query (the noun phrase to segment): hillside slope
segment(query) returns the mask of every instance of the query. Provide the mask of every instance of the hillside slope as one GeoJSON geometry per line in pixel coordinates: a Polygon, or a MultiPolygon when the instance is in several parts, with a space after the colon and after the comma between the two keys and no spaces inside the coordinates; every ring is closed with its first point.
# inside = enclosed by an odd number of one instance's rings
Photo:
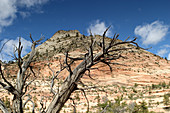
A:
{"type": "MultiPolygon", "coordinates": [[[[106,64],[100,63],[94,66],[94,70],[91,70],[91,75],[94,80],[90,79],[87,75],[87,73],[83,76],[82,80],[86,85],[91,86],[96,86],[105,90],[108,93],[100,93],[100,101],[103,97],[107,96],[108,99],[113,101],[117,96],[124,95],[125,100],[130,103],[136,101],[138,102],[144,99],[148,102],[154,96],[153,102],[154,106],[149,109],[151,110],[161,112],[167,112],[162,108],[164,107],[163,102],[163,95],[170,92],[169,86],[170,86],[170,61],[164,59],[154,54],[142,49],[136,49],[135,45],[127,44],[120,47],[129,47],[134,48],[126,51],[119,51],[124,58],[122,58],[112,61],[113,64],[111,66],[113,70],[112,73],[109,68],[106,64]],[[148,88],[154,84],[156,85],[162,83],[168,84],[166,89],[157,89],[150,92],[148,88]],[[144,93],[142,97],[134,97],[138,99],[133,100],[129,99],[129,95],[133,92],[132,90],[136,84],[135,90],[140,93],[144,93]],[[160,104],[156,106],[155,103],[159,102],[160,104]]],[[[69,56],[73,57],[82,56],[86,53],[86,50],[89,46],[90,37],[82,35],[79,31],[75,30],[65,31],[62,30],[55,33],[52,37],[36,48],[37,52],[35,57],[35,61],[30,65],[32,65],[37,77],[37,79],[31,87],[36,87],[37,89],[31,95],[39,100],[40,100],[42,95],[47,99],[47,106],[52,96],[50,93],[50,86],[52,75],[52,73],[48,66],[48,63],[55,73],[60,69],[60,62],[63,62],[65,52],[69,50],[69,56]]],[[[17,67],[15,63],[13,64],[8,64],[6,72],[6,76],[11,76],[12,79],[16,77],[17,67]]],[[[87,96],[90,100],[90,107],[96,106],[98,104],[96,98],[97,94],[92,91],[86,91],[88,92],[87,96]]],[[[77,101],[78,111],[82,112],[86,112],[85,105],[86,102],[84,97],[80,96],[80,100],[77,101]]],[[[69,74],[67,70],[63,70],[63,71],[58,77],[61,83],[67,76],[69,74]]],[[[72,106],[69,106],[71,102],[69,100],[63,110],[68,112],[68,113],[72,111],[72,106]]],[[[95,43],[95,54],[102,49],[95,43]]],[[[72,69],[78,65],[82,61],[77,61],[72,65],[72,69]]],[[[96,41],[101,40],[102,36],[96,35],[95,37],[96,41]]],[[[76,99],[77,92],[76,92],[71,96],[76,99]]],[[[56,86],[53,88],[56,89],[59,82],[56,79],[56,86]]],[[[111,39],[109,38],[105,38],[107,44],[111,39]]],[[[4,93],[0,93],[1,96],[5,96],[4,93]]],[[[92,112],[94,112],[95,108],[91,108],[92,112]]],[[[41,106],[38,102],[36,106],[41,106]]],[[[24,58],[28,57],[27,54],[24,58]]],[[[121,41],[120,39],[116,41],[121,41]]]]}
{"type": "MultiPolygon", "coordinates": [[[[110,72],[108,67],[104,64],[100,64],[95,67],[102,67],[97,70],[94,70],[94,75],[92,70],[92,75],[95,77],[104,78],[105,81],[107,77],[109,81],[114,81],[121,82],[121,80],[124,84],[136,82],[149,84],[150,83],[158,83],[161,81],[169,81],[170,77],[170,62],[160,57],[145,50],[140,49],[136,49],[134,45],[126,44],[128,45],[123,45],[123,47],[133,47],[135,48],[127,51],[120,51],[125,58],[121,58],[115,61],[114,60],[115,64],[116,65],[112,65],[113,71],[112,73],[110,72]],[[119,77],[123,77],[119,79],[118,80],[119,77]]],[[[59,31],[55,33],[52,37],[36,48],[38,52],[36,58],[40,60],[38,61],[44,63],[51,62],[49,63],[54,63],[54,67],[52,64],[52,66],[54,70],[58,62],[58,60],[60,56],[64,56],[65,51],[70,50],[69,55],[73,57],[80,56],[84,54],[89,46],[89,43],[90,37],[82,35],[81,35],[79,31],[75,30],[70,30],[72,31],[59,31]]],[[[95,48],[96,52],[100,50],[99,46],[95,45],[95,48]]],[[[102,37],[97,35],[96,38],[97,41],[101,39],[102,37]]],[[[42,73],[47,73],[47,67],[42,67],[46,69],[40,71],[45,71],[42,73]]],[[[106,42],[108,42],[111,40],[108,38],[106,38],[106,42]]],[[[37,67],[39,64],[38,62],[37,67]]],[[[48,76],[48,74],[47,75],[44,76],[48,76]]]]}

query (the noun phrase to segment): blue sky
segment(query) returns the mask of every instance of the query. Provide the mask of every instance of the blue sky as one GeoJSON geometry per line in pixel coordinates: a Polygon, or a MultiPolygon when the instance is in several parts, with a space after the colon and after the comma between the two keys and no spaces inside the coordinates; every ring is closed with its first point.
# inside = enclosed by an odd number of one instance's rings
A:
{"type": "Polygon", "coordinates": [[[107,36],[112,37],[116,33],[120,33],[120,39],[123,40],[129,36],[132,37],[137,36],[139,45],[145,48],[152,47],[149,51],[159,55],[163,57],[167,57],[170,61],[170,35],[169,31],[170,21],[170,14],[169,16],[170,8],[170,0],[0,0],[0,32],[1,46],[6,40],[11,39],[4,48],[1,55],[0,59],[7,60],[12,58],[8,55],[13,54],[13,45],[17,43],[18,37],[22,37],[23,44],[24,46],[23,55],[30,51],[30,44],[29,33],[31,33],[34,39],[39,39],[43,34],[46,39],[52,37],[53,34],[59,30],[72,30],[77,29],[83,34],[88,35],[88,29],[91,29],[93,33],[98,34],[102,34],[105,29],[110,25],[112,26],[107,36]]]}

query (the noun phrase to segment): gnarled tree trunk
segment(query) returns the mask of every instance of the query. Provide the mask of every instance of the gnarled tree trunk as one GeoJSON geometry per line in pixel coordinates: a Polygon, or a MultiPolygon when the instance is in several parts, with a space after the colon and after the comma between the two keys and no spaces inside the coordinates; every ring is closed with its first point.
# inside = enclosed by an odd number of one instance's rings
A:
{"type": "Polygon", "coordinates": [[[117,42],[117,37],[120,35],[115,35],[114,37],[108,45],[105,45],[105,40],[104,42],[105,35],[107,31],[109,28],[104,32],[102,42],[99,43],[99,45],[102,49],[100,53],[94,54],[93,49],[93,48],[95,41],[93,41],[93,36],[91,36],[91,45],[90,45],[88,53],[87,52],[84,56],[84,58],[77,58],[79,59],[84,60],[72,71],[71,72],[70,64],[67,63],[67,58],[69,58],[75,60],[76,58],[72,58],[68,57],[68,52],[66,55],[65,63],[67,67],[67,69],[70,73],[70,75],[69,75],[61,86],[61,87],[58,93],[56,94],[55,95],[52,101],[48,107],[46,111],[46,113],[57,113],[59,112],[70,97],[71,93],[80,88],[77,88],[77,85],[80,80],[85,72],[90,70],[93,65],[95,65],[100,62],[104,63],[109,66],[109,67],[111,70],[112,71],[110,64],[111,64],[110,62],[111,60],[115,60],[121,57],[123,57],[119,54],[115,54],[112,52],[116,51],[120,51],[129,49],[133,49],[131,48],[118,48],[110,50],[112,47],[116,47],[119,45],[123,44],[132,43],[134,44],[139,48],[138,44],[134,42],[137,39],[135,38],[134,40],[130,41],[117,42]]]}
{"type": "MultiPolygon", "coordinates": [[[[34,78],[36,78],[31,66],[30,65],[34,56],[36,52],[35,50],[35,46],[43,39],[41,37],[41,39],[37,41],[33,41],[33,40],[30,34],[30,37],[32,41],[32,46],[31,48],[32,50],[28,58],[23,61],[22,57],[21,59],[21,54],[23,46],[21,44],[21,39],[19,39],[19,46],[15,48],[14,52],[14,57],[17,62],[19,69],[17,75],[16,81],[16,85],[15,86],[8,81],[5,77],[3,72],[1,68],[1,62],[0,65],[0,73],[2,78],[4,82],[1,82],[0,80],[0,85],[6,90],[12,94],[13,94],[12,109],[12,113],[23,113],[23,111],[24,105],[29,101],[26,101],[23,105],[23,98],[22,98],[27,91],[27,88],[35,79],[26,83],[27,79],[30,77],[31,73],[34,75],[34,78]],[[28,74],[26,72],[28,69],[29,67],[31,71],[32,72],[28,74]],[[17,56],[15,53],[15,52],[17,52],[17,56]]],[[[3,102],[0,102],[0,107],[4,113],[8,113],[9,112],[3,102]]],[[[34,108],[33,111],[34,113],[34,108]]]]}
{"type": "Polygon", "coordinates": [[[20,97],[14,96],[12,106],[12,112],[15,113],[23,113],[23,109],[22,106],[23,105],[22,98],[20,97]]]}

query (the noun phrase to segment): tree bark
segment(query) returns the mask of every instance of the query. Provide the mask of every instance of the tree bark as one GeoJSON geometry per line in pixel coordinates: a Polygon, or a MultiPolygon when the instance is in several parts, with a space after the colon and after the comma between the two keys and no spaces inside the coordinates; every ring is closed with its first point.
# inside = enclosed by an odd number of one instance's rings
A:
{"type": "MultiPolygon", "coordinates": [[[[3,88],[13,94],[12,109],[12,113],[23,113],[23,103],[22,99],[23,95],[27,92],[27,86],[31,84],[35,79],[34,79],[28,83],[26,83],[26,82],[29,76],[30,78],[31,72],[30,74],[26,74],[26,72],[28,68],[32,69],[32,67],[30,65],[35,54],[36,54],[35,47],[42,39],[43,37],[40,39],[36,41],[34,41],[30,34],[30,37],[32,41],[32,46],[31,48],[32,50],[28,58],[24,60],[22,59],[21,54],[23,46],[21,44],[21,39],[19,39],[19,46],[15,48],[14,53],[14,58],[17,62],[19,69],[17,75],[16,84],[15,86],[10,83],[5,77],[3,72],[1,68],[1,62],[0,65],[0,72],[1,76],[4,81],[5,82],[1,82],[0,80],[0,85],[4,87],[3,88]],[[18,55],[15,54],[17,51],[18,55]]],[[[3,111],[5,113],[7,112],[7,109],[5,105],[1,102],[0,103],[0,107],[3,111]]],[[[35,73],[31,69],[33,76],[34,75],[35,78],[35,73]]],[[[33,110],[34,112],[34,109],[33,110]]]]}
{"type": "MultiPolygon", "coordinates": [[[[93,65],[95,65],[100,62],[101,62],[109,66],[110,70],[112,71],[110,64],[113,64],[109,61],[114,60],[115,60],[123,56],[120,56],[122,55],[114,52],[119,51],[117,52],[124,50],[133,49],[124,47],[117,48],[115,47],[120,47],[117,45],[120,45],[132,43],[136,45],[138,49],[139,48],[140,48],[137,43],[133,42],[136,40],[136,36],[133,41],[128,41],[118,42],[116,41],[119,35],[114,35],[114,36],[110,43],[106,46],[104,41],[105,35],[109,27],[108,28],[104,33],[102,43],[100,42],[102,45],[98,45],[102,48],[102,51],[94,55],[93,48],[95,41],[93,43],[93,37],[91,37],[91,45],[89,48],[89,49],[88,53],[84,54],[84,57],[82,62],[72,71],[70,67],[71,64],[68,64],[67,60],[68,54],[67,52],[65,62],[66,66],[67,69],[70,73],[68,77],[65,80],[57,94],[56,93],[52,101],[48,107],[46,111],[46,113],[59,113],[62,108],[67,101],[70,97],[71,93],[78,89],[77,86],[78,82],[79,82],[83,75],[87,70],[89,71],[93,65]],[[111,50],[109,50],[113,47],[114,47],[116,48],[111,50]]],[[[75,59],[77,58],[73,58],[71,59],[75,59]]],[[[62,71],[61,69],[60,71],[62,71]]]]}
{"type": "Polygon", "coordinates": [[[14,96],[13,101],[12,108],[12,112],[15,113],[23,113],[23,109],[22,106],[23,102],[22,104],[22,98],[20,97],[14,96]]]}
{"type": "MultiPolygon", "coordinates": [[[[45,112],[48,113],[59,113],[59,112],[62,108],[69,98],[72,92],[73,93],[77,88],[77,84],[82,76],[85,72],[86,70],[92,66],[93,66],[93,64],[91,60],[91,57],[88,57],[88,58],[78,65],[74,70],[71,76],[70,74],[66,79],[66,80],[62,85],[60,90],[58,94],[57,93],[48,107],[47,111],[45,112]]],[[[92,60],[95,61],[101,57],[102,55],[102,53],[100,53],[92,60]]]]}
{"type": "Polygon", "coordinates": [[[59,113],[59,112],[62,108],[69,98],[72,92],[74,92],[74,91],[77,86],[76,84],[70,84],[72,85],[68,88],[70,89],[64,90],[65,89],[69,87],[67,87],[68,83],[64,83],[66,84],[63,84],[63,89],[62,87],[63,90],[57,95],[56,95],[50,104],[46,112],[47,113],[59,113]],[[65,85],[67,86],[64,86],[65,85]]]}

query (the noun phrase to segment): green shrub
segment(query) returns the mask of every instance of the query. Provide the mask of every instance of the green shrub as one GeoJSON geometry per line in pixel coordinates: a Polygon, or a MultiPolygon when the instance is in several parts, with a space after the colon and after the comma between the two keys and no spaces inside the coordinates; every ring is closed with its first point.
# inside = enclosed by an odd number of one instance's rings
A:
{"type": "Polygon", "coordinates": [[[170,95],[170,93],[166,94],[164,94],[164,97],[163,102],[165,105],[169,105],[170,103],[169,99],[170,95]]]}
{"type": "Polygon", "coordinates": [[[149,112],[147,104],[145,101],[143,101],[138,104],[135,102],[134,102],[127,104],[124,102],[123,101],[123,96],[117,96],[119,97],[115,98],[115,102],[112,103],[109,99],[107,102],[100,104],[102,103],[98,104],[97,108],[98,106],[99,110],[98,112],[102,112],[103,111],[105,113],[154,113],[153,111],[149,112]]]}
{"type": "Polygon", "coordinates": [[[4,103],[7,108],[10,108],[10,101],[8,97],[6,95],[4,100],[3,98],[4,103]]]}
{"type": "Polygon", "coordinates": [[[133,113],[149,113],[147,103],[144,101],[142,101],[138,106],[136,103],[133,113]]]}

